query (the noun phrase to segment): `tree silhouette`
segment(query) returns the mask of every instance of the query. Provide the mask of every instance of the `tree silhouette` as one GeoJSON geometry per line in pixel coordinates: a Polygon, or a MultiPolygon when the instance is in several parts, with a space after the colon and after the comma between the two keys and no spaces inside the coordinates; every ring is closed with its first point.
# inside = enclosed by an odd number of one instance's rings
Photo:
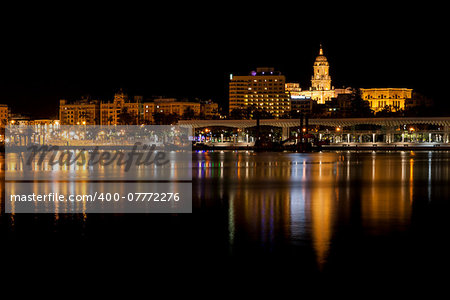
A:
{"type": "Polygon", "coordinates": [[[178,122],[179,116],[176,114],[166,114],[159,112],[157,112],[153,114],[154,124],[159,125],[170,125],[174,124],[178,122]]]}
{"type": "Polygon", "coordinates": [[[183,119],[187,119],[188,120],[194,119],[195,115],[195,111],[193,110],[191,106],[187,106],[185,110],[182,115],[183,119]]]}
{"type": "Polygon", "coordinates": [[[244,110],[243,109],[235,108],[236,109],[231,110],[229,116],[229,118],[235,120],[239,120],[246,119],[244,110]]]}
{"type": "Polygon", "coordinates": [[[373,112],[370,107],[369,102],[362,99],[362,97],[360,89],[354,89],[354,90],[351,96],[351,116],[354,117],[371,117],[373,116],[373,112]]]}
{"type": "Polygon", "coordinates": [[[129,113],[127,107],[123,108],[121,112],[118,116],[119,120],[119,123],[122,125],[132,125],[135,123],[135,119],[133,115],[129,113]]]}

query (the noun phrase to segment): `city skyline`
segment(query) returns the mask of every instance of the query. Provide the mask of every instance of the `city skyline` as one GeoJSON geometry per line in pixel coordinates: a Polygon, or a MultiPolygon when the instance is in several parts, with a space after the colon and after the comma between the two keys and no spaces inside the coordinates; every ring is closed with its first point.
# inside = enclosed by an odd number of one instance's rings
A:
{"type": "MultiPolygon", "coordinates": [[[[318,50],[314,64],[311,71],[311,77],[312,81],[308,84],[304,82],[293,80],[278,70],[272,67],[256,67],[255,70],[261,70],[265,69],[275,71],[283,78],[283,82],[287,84],[295,84],[297,89],[300,88],[302,94],[322,104],[331,100],[331,98],[336,97],[338,93],[348,93],[347,88],[360,89],[362,86],[348,85],[335,86],[333,82],[337,82],[339,85],[339,80],[335,81],[335,77],[339,78],[338,74],[332,69],[334,69],[327,60],[328,53],[324,54],[323,45],[321,42],[317,48],[318,50]],[[324,92],[319,92],[321,96],[317,95],[315,96],[307,91],[316,90],[314,81],[316,72],[318,72],[316,64],[323,58],[326,64],[326,69],[322,70],[327,80],[328,87],[322,88],[327,93],[331,93],[323,99],[322,98],[318,99],[317,96],[324,97],[322,94],[324,92]],[[334,90],[334,89],[336,89],[336,96],[334,90]]],[[[181,94],[175,90],[171,93],[166,93],[162,95],[156,96],[153,93],[151,96],[145,95],[145,96],[133,94],[143,99],[140,101],[154,101],[151,99],[162,98],[177,98],[183,101],[204,101],[205,97],[201,98],[192,95],[186,96],[186,94],[181,94]]],[[[69,101],[78,101],[78,99],[98,99],[103,102],[110,102],[110,99],[89,92],[82,95],[63,96],[58,100],[69,99],[69,101]]],[[[46,109],[46,113],[44,115],[39,112],[32,112],[24,111],[19,109],[17,113],[33,116],[31,117],[54,118],[59,114],[52,112],[55,108],[46,104],[42,106],[46,109]]],[[[220,106],[222,112],[231,111],[232,109],[227,98],[231,97],[231,94],[214,99],[220,106]]],[[[393,87],[399,89],[409,85],[399,86],[388,84],[384,86],[374,86],[370,87],[367,85],[363,85],[365,89],[369,88],[376,89],[389,89],[393,87]]],[[[231,84],[233,81],[233,77],[240,76],[248,77],[248,75],[243,75],[245,73],[231,72],[228,79],[231,84]]],[[[124,90],[123,87],[115,88],[114,94],[120,93],[124,90]]],[[[256,75],[256,71],[251,71],[250,74],[252,76],[256,75]]],[[[230,93],[228,85],[225,92],[230,93]]],[[[15,108],[14,102],[13,104],[9,104],[10,107],[15,108]]],[[[124,91],[133,90],[126,87],[124,91]]],[[[286,91],[292,92],[286,86],[286,91]]],[[[426,97],[432,99],[427,95],[423,95],[426,97]]],[[[281,115],[275,115],[275,117],[280,117],[281,115]]],[[[105,95],[104,92],[101,94],[105,95]]],[[[207,99],[211,100],[212,98],[207,99]]]]}
{"type": "MultiPolygon", "coordinates": [[[[430,78],[429,74],[437,73],[440,66],[435,64],[424,64],[424,60],[410,62],[414,55],[429,55],[430,50],[406,45],[400,40],[388,40],[389,47],[371,46],[353,41],[341,43],[335,38],[308,39],[298,47],[291,47],[286,50],[286,56],[279,50],[273,51],[269,48],[264,51],[256,51],[252,54],[245,50],[240,53],[233,52],[223,61],[215,59],[213,64],[198,63],[174,57],[166,64],[149,59],[142,63],[142,67],[138,67],[132,59],[127,65],[125,57],[117,56],[117,62],[111,61],[109,66],[92,64],[94,59],[88,55],[80,65],[71,60],[60,66],[52,60],[48,61],[48,69],[43,69],[42,62],[36,61],[28,62],[26,73],[1,79],[0,84],[1,89],[0,102],[7,104],[15,110],[25,110],[20,107],[27,107],[39,117],[49,117],[57,114],[57,105],[60,99],[73,99],[90,94],[93,98],[111,99],[114,92],[121,88],[133,95],[143,95],[147,97],[162,95],[167,97],[211,99],[227,110],[228,102],[228,79],[231,74],[245,74],[250,69],[261,67],[272,67],[282,72],[286,77],[288,82],[299,82],[303,89],[308,87],[313,70],[312,65],[322,43],[331,66],[330,72],[335,88],[349,87],[362,88],[411,88],[433,99],[442,107],[448,110],[448,105],[443,98],[444,92],[437,88],[440,78],[430,78]],[[42,74],[32,74],[39,68],[42,74]],[[97,72],[98,76],[91,75],[97,72]]],[[[159,53],[163,60],[170,56],[159,53]]],[[[137,55],[137,60],[143,55],[137,55]]]]}

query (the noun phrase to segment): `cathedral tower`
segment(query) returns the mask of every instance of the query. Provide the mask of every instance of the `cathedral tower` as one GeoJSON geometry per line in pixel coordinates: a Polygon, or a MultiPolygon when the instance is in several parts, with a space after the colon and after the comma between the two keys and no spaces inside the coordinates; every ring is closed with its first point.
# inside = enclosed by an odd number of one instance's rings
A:
{"type": "Polygon", "coordinates": [[[314,73],[311,80],[311,84],[312,90],[331,90],[331,78],[329,74],[329,64],[326,57],[323,54],[322,44],[320,46],[319,54],[317,57],[313,65],[314,73]]]}

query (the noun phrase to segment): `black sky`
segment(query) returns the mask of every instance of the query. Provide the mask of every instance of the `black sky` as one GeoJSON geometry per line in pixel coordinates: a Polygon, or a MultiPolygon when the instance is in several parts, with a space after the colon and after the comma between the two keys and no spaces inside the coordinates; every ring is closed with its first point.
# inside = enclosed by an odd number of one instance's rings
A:
{"type": "Polygon", "coordinates": [[[309,87],[312,65],[321,42],[331,65],[331,73],[334,86],[375,87],[403,87],[412,88],[434,98],[437,103],[449,109],[446,98],[447,80],[447,33],[444,7],[421,6],[397,8],[387,4],[361,7],[343,3],[331,6],[323,2],[298,3],[286,2],[261,3],[256,1],[248,8],[241,2],[218,5],[167,2],[164,7],[112,6],[94,7],[90,4],[65,7],[18,7],[5,10],[7,18],[2,21],[2,64],[0,68],[0,103],[10,104],[15,112],[31,112],[37,117],[56,116],[59,98],[75,99],[88,94],[95,98],[110,100],[117,88],[124,88],[130,95],[137,94],[149,97],[156,95],[210,99],[227,104],[227,84],[229,74],[245,74],[259,66],[272,66],[283,72],[290,81],[299,81],[304,89],[309,87]]]}

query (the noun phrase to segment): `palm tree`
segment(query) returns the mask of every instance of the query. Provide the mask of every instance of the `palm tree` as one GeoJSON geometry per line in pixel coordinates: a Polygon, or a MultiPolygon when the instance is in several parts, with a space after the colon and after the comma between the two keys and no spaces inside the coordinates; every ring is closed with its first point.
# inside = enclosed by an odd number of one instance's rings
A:
{"type": "Polygon", "coordinates": [[[120,124],[123,125],[131,125],[135,121],[135,117],[131,114],[129,113],[127,108],[123,108],[121,112],[118,116],[120,124]]]}
{"type": "Polygon", "coordinates": [[[107,119],[108,125],[112,125],[111,124],[113,121],[115,119],[111,116],[110,115],[107,119]]]}

